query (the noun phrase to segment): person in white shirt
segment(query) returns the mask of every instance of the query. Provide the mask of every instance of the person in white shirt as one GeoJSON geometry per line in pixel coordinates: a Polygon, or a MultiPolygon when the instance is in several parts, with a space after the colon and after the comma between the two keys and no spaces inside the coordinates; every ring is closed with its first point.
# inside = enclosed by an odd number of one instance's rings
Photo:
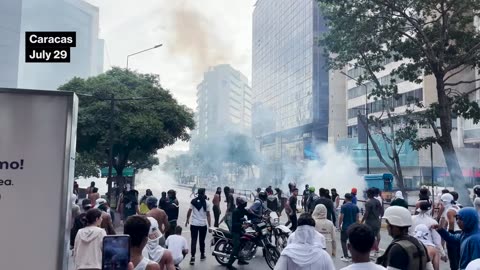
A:
{"type": "Polygon", "coordinates": [[[189,252],[188,248],[187,241],[182,235],[182,227],[178,226],[175,229],[175,234],[168,237],[165,244],[168,250],[171,251],[173,258],[175,266],[178,267],[188,253],[189,252]]]}
{"type": "Polygon", "coordinates": [[[283,250],[275,266],[274,270],[334,270],[335,268],[331,257],[325,250],[325,238],[315,230],[315,222],[309,213],[304,213],[299,216],[297,230],[289,237],[288,244],[283,250]]]}
{"type": "Polygon", "coordinates": [[[207,228],[211,226],[211,204],[207,200],[205,193],[205,188],[199,188],[197,192],[198,196],[191,201],[190,208],[187,213],[187,217],[185,225],[187,227],[192,216],[192,221],[190,226],[191,236],[191,256],[190,265],[194,265],[195,261],[197,238],[199,238],[199,242],[201,257],[200,256],[201,261],[206,260],[205,251],[205,240],[207,232],[207,228]]]}
{"type": "Polygon", "coordinates": [[[370,252],[374,244],[375,240],[375,236],[373,231],[368,225],[355,223],[350,226],[347,232],[348,236],[349,242],[347,246],[351,254],[353,264],[343,268],[340,270],[386,270],[386,268],[380,265],[375,264],[370,261],[370,252]]]}

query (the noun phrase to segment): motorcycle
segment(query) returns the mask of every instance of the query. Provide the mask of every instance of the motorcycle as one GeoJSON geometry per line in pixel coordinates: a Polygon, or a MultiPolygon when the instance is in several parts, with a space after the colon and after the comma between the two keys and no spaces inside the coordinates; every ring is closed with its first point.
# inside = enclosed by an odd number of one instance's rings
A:
{"type": "MultiPolygon", "coordinates": [[[[266,261],[267,265],[273,270],[280,256],[280,251],[269,241],[269,235],[271,235],[272,227],[265,222],[254,225],[249,222],[245,222],[251,226],[246,229],[244,234],[240,237],[240,248],[238,256],[238,260],[248,261],[256,257],[257,247],[261,247],[266,261]]],[[[231,254],[233,250],[232,236],[230,232],[226,230],[218,228],[210,228],[209,230],[213,237],[211,244],[214,248],[212,254],[214,256],[218,263],[224,266],[227,265],[231,254]]]]}
{"type": "Polygon", "coordinates": [[[272,226],[273,230],[272,229],[273,234],[274,242],[277,248],[278,248],[280,252],[285,248],[287,244],[288,238],[292,232],[289,228],[284,225],[280,225],[280,220],[276,212],[270,212],[268,221],[271,226],[272,226]]]}

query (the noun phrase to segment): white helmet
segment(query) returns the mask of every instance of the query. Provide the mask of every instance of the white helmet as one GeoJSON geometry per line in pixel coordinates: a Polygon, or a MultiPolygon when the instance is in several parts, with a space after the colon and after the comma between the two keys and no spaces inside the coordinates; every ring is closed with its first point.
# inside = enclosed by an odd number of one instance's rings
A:
{"type": "Polygon", "coordinates": [[[411,215],[408,209],[405,208],[400,206],[391,206],[386,209],[384,214],[383,219],[388,220],[388,223],[394,226],[401,227],[408,227],[412,226],[412,220],[411,215]]]}

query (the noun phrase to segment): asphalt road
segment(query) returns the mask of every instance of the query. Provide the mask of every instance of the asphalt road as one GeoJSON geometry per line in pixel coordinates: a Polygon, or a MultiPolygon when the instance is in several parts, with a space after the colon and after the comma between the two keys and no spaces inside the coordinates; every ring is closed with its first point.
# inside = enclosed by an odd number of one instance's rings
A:
{"type": "MultiPolygon", "coordinates": [[[[204,262],[199,260],[200,255],[197,243],[197,258],[194,266],[189,265],[190,256],[187,255],[185,259],[180,265],[181,268],[187,270],[222,269],[227,269],[224,267],[219,265],[213,256],[211,256],[213,247],[210,247],[211,235],[207,233],[206,246],[207,259],[204,262]]],[[[176,187],[178,200],[180,204],[179,225],[184,226],[190,201],[194,197],[190,197],[191,191],[192,190],[176,187]]],[[[234,265],[239,269],[251,270],[264,269],[269,269],[260,250],[254,259],[250,261],[249,265],[241,266],[234,265]]],[[[341,234],[337,233],[337,257],[333,258],[336,269],[340,269],[348,265],[348,263],[342,262],[340,259],[342,252],[339,238],[341,234]]],[[[381,234],[381,241],[380,246],[381,250],[384,250],[392,240],[385,229],[382,229],[381,234]]],[[[190,232],[187,226],[183,231],[183,235],[187,240],[190,245],[190,232]]],[[[151,187],[154,195],[159,197],[162,191],[167,191],[165,190],[159,190],[154,187],[151,187]]],[[[448,263],[441,262],[440,269],[445,270],[449,269],[448,263]]],[[[225,211],[226,203],[222,203],[221,207],[222,209],[222,216],[225,211]]],[[[69,269],[69,270],[73,270],[73,263],[71,263],[69,269]]],[[[206,194],[211,198],[213,197],[213,193],[206,194]]],[[[144,194],[144,190],[139,190],[140,194],[144,194]]],[[[285,222],[285,216],[283,216],[283,222],[285,222]]],[[[226,227],[223,223],[221,226],[226,227]]],[[[212,216],[212,224],[213,222],[213,214],[212,216]]]]}

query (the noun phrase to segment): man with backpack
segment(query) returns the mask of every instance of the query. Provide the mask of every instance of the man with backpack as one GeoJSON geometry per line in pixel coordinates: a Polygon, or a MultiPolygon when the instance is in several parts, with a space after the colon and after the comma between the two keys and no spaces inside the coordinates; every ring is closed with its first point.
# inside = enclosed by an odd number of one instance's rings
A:
{"type": "Polygon", "coordinates": [[[385,210],[383,218],[386,221],[388,233],[393,239],[383,255],[377,259],[377,263],[389,269],[429,270],[434,268],[430,260],[427,250],[421,242],[408,234],[409,227],[412,226],[412,219],[409,210],[401,206],[391,206],[385,210]]]}

